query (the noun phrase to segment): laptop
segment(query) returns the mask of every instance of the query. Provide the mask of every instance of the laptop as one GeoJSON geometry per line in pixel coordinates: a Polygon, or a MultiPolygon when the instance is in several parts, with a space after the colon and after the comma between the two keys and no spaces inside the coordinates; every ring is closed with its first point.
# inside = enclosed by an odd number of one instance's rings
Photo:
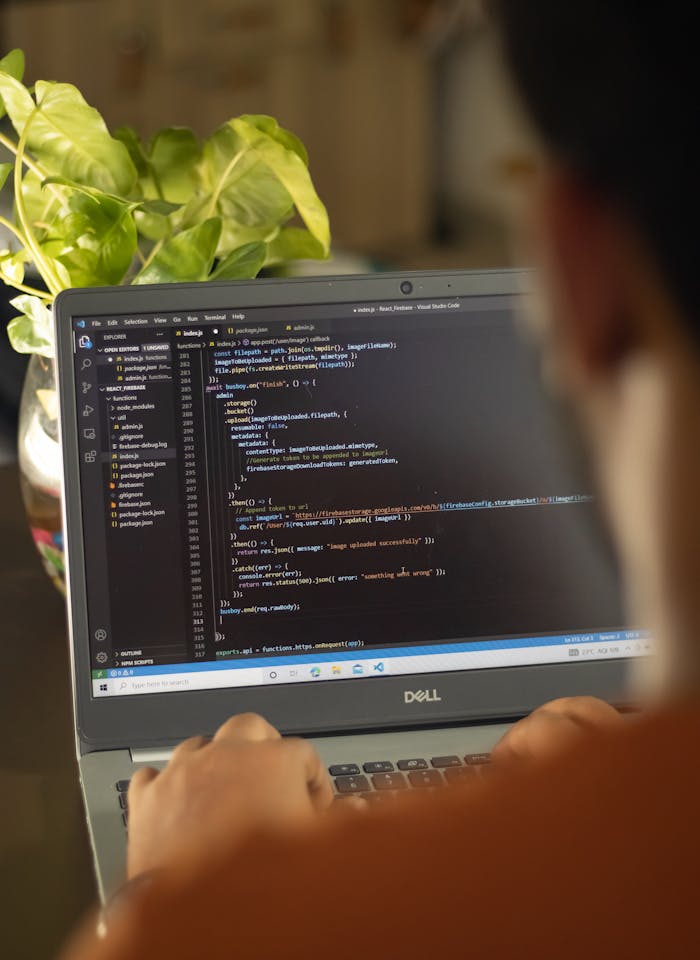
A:
{"type": "Polygon", "coordinates": [[[647,637],[624,626],[615,571],[598,538],[592,493],[574,473],[554,435],[552,412],[540,389],[538,371],[515,329],[524,272],[444,272],[72,290],[58,296],[55,311],[64,475],[64,505],[77,756],[100,892],[104,898],[123,879],[128,825],[127,783],[140,764],[163,766],[179,740],[213,732],[232,713],[258,711],[285,733],[310,737],[327,765],[338,795],[386,799],[401,790],[441,789],[479,768],[509,724],[553,696],[591,694],[621,701],[627,660],[647,653],[647,637]]]}

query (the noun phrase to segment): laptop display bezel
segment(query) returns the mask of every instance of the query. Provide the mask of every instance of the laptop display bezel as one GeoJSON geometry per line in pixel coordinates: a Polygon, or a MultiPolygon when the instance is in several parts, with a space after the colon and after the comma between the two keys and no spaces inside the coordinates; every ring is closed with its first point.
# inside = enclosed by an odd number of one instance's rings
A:
{"type": "Polygon", "coordinates": [[[318,734],[440,724],[493,721],[521,716],[552,697],[591,694],[617,702],[623,701],[627,659],[608,660],[411,675],[374,677],[295,684],[96,698],[92,697],[82,510],[78,465],[78,437],[73,359],[73,317],[181,310],[219,310],[223,308],[354,302],[425,297],[505,295],[521,293],[527,286],[528,273],[516,270],[475,272],[408,272],[229,283],[207,283],[70,290],[60,294],[54,305],[63,469],[63,504],[66,551],[69,625],[75,718],[81,750],[166,745],[193,734],[213,732],[230,714],[252,711],[263,714],[284,733],[318,734]],[[439,698],[405,698],[405,692],[425,688],[437,691],[439,698]],[[413,285],[409,295],[400,286],[408,281],[413,285]]]}

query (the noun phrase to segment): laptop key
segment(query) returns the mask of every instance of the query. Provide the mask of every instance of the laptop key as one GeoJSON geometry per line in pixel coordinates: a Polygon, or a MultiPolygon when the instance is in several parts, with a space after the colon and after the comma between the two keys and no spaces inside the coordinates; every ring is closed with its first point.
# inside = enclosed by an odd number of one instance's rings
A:
{"type": "Polygon", "coordinates": [[[363,763],[363,771],[368,774],[375,774],[393,772],[394,770],[394,764],[389,761],[376,761],[372,762],[363,763]]]}
{"type": "Polygon", "coordinates": [[[122,814],[122,821],[125,828],[128,828],[128,813],[129,812],[125,811],[122,814]]]}
{"type": "Polygon", "coordinates": [[[437,770],[413,770],[409,772],[408,777],[411,786],[419,788],[441,786],[443,782],[440,772],[437,770]]]}
{"type": "Polygon", "coordinates": [[[119,804],[122,809],[127,809],[128,805],[127,794],[123,793],[119,793],[119,804]]]}
{"type": "Polygon", "coordinates": [[[335,781],[337,791],[342,794],[352,794],[365,792],[370,790],[370,785],[367,777],[363,775],[350,775],[346,776],[338,776],[335,781]]]}
{"type": "Polygon", "coordinates": [[[372,776],[372,784],[377,791],[386,790],[405,789],[407,784],[402,773],[380,773],[372,776]]]}
{"type": "Polygon", "coordinates": [[[125,793],[128,791],[130,780],[120,780],[115,783],[116,789],[119,793],[125,793]]]}
{"type": "Polygon", "coordinates": [[[352,776],[360,774],[360,769],[358,765],[350,763],[352,764],[339,764],[328,767],[331,777],[352,776]]]}
{"type": "Polygon", "coordinates": [[[427,761],[423,759],[407,759],[405,760],[399,760],[397,764],[399,770],[404,771],[427,769],[428,765],[427,761]]]}
{"type": "Polygon", "coordinates": [[[476,753],[474,754],[469,754],[464,757],[464,760],[467,765],[483,765],[491,762],[491,757],[490,753],[476,753]]]}
{"type": "Polygon", "coordinates": [[[431,763],[434,768],[458,767],[462,766],[462,760],[457,756],[444,756],[442,757],[436,757],[432,758],[431,763]]]}

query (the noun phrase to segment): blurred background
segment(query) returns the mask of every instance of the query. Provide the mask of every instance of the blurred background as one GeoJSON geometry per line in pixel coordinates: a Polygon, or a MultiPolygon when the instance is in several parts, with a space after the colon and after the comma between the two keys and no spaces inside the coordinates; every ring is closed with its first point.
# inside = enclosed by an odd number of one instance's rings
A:
{"type": "MultiPolygon", "coordinates": [[[[27,83],[40,79],[73,82],[102,113],[111,129],[128,123],[145,138],[164,126],[184,124],[204,136],[240,113],[269,113],[298,135],[309,149],[312,177],[329,210],[333,239],[333,261],[298,265],[304,272],[360,272],[385,269],[488,268],[509,265],[509,255],[498,214],[505,187],[499,160],[520,132],[504,105],[477,0],[0,0],[0,57],[16,46],[26,51],[27,83]]],[[[7,734],[0,757],[0,858],[6,883],[0,882],[0,923],[5,909],[0,955],[30,960],[51,956],[95,894],[72,752],[63,602],[41,570],[20,503],[15,468],[0,469],[0,581],[4,586],[0,676],[6,679],[0,698],[6,714],[0,725],[7,734]]],[[[26,360],[12,351],[4,329],[15,293],[0,285],[0,467],[15,460],[17,413],[26,360]]],[[[10,182],[0,194],[3,216],[13,208],[10,182]]],[[[60,536],[54,519],[33,524],[60,536]]],[[[0,227],[0,250],[9,245],[0,227]]],[[[11,133],[6,117],[0,130],[11,133]]]]}
{"type": "MultiPolygon", "coordinates": [[[[27,82],[44,79],[73,82],[103,114],[110,128],[129,123],[146,137],[162,126],[185,124],[203,136],[239,113],[269,113],[302,138],[309,150],[312,176],[329,210],[335,255],[331,264],[311,264],[309,272],[362,272],[374,269],[492,268],[510,263],[504,235],[493,210],[495,145],[502,139],[492,85],[485,77],[483,31],[479,0],[160,0],[6,0],[0,3],[0,51],[23,47],[27,58],[27,82]]],[[[25,360],[11,351],[4,330],[12,294],[0,285],[0,463],[14,460],[16,417],[25,360]]],[[[9,184],[0,198],[3,208],[12,207],[9,184]]]]}

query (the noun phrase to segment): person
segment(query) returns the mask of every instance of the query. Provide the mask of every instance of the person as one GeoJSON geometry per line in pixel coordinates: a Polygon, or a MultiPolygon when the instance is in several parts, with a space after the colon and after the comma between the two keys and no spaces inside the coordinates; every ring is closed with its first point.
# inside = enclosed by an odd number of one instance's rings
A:
{"type": "Polygon", "coordinates": [[[687,957],[700,950],[695,911],[700,842],[700,775],[695,755],[700,743],[700,276],[695,263],[699,192],[696,180],[696,38],[693,6],[670,0],[661,7],[622,0],[497,0],[493,15],[509,75],[537,137],[538,149],[518,169],[521,230],[538,269],[542,307],[532,328],[552,387],[571,403],[595,471],[622,568],[632,621],[649,625],[659,649],[644,711],[630,719],[595,699],[551,703],[516,725],[494,751],[492,770],[467,787],[364,811],[332,808],[329,782],[309,744],[281,738],[261,717],[232,717],[210,741],[192,739],[179,746],[165,772],[141,770],[131,783],[128,867],[132,881],[98,923],[89,922],[66,950],[70,960],[309,958],[527,957],[556,958],[687,957]]]}

